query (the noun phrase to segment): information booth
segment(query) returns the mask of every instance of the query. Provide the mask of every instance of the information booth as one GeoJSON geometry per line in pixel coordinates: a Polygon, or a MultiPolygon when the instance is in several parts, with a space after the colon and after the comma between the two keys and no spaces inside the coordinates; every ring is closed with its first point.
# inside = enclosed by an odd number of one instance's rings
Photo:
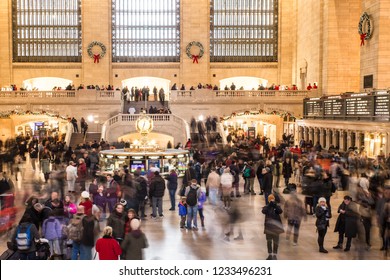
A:
{"type": "Polygon", "coordinates": [[[112,150],[104,150],[99,153],[100,159],[100,168],[102,173],[113,173],[114,170],[118,170],[122,168],[126,165],[132,173],[140,166],[142,172],[147,172],[150,168],[152,166],[158,167],[162,175],[168,175],[171,169],[175,169],[179,176],[182,176],[187,168],[189,161],[189,150],[171,149],[150,152],[152,151],[139,152],[127,151],[123,149],[114,149],[112,150]]]}

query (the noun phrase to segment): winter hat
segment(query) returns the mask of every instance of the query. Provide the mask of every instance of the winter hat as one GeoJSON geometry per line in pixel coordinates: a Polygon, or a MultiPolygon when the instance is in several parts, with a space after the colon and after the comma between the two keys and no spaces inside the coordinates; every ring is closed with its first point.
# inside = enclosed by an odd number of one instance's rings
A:
{"type": "Polygon", "coordinates": [[[81,197],[84,198],[89,198],[89,192],[85,191],[84,190],[81,194],[81,197]]]}
{"type": "Polygon", "coordinates": [[[121,199],[120,202],[121,205],[126,206],[127,205],[127,201],[125,199],[121,199]]]}
{"type": "Polygon", "coordinates": [[[134,230],[138,230],[140,226],[140,220],[139,220],[135,218],[131,220],[130,225],[131,229],[134,230]]]}
{"type": "Polygon", "coordinates": [[[326,199],[324,197],[320,197],[322,198],[319,198],[318,202],[326,202],[326,199]]]}

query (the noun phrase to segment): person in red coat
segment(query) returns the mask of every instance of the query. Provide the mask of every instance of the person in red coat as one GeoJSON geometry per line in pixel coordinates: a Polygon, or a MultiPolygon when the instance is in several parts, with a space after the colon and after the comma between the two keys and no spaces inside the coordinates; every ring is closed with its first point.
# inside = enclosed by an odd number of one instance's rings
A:
{"type": "Polygon", "coordinates": [[[85,184],[87,177],[87,167],[84,159],[82,158],[79,159],[79,164],[77,168],[77,179],[79,183],[81,192],[86,190],[85,185],[85,184]]]}
{"type": "Polygon", "coordinates": [[[99,260],[118,260],[121,254],[122,254],[122,250],[117,240],[115,240],[112,236],[112,227],[108,226],[106,226],[103,231],[103,237],[98,239],[96,242],[96,251],[99,255],[99,260]]]}
{"type": "Polygon", "coordinates": [[[311,83],[309,83],[308,87],[307,85],[307,90],[311,90],[312,88],[311,83]]]}
{"type": "Polygon", "coordinates": [[[90,196],[89,192],[85,191],[84,190],[81,194],[81,203],[80,201],[79,205],[84,206],[84,214],[89,214],[87,213],[92,211],[93,202],[90,200],[90,196]]]}

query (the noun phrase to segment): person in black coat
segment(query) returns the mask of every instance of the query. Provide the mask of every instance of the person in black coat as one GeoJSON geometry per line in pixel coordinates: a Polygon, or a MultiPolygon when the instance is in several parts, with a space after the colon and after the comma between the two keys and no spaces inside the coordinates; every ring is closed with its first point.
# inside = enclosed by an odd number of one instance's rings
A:
{"type": "Polygon", "coordinates": [[[154,171],[154,176],[151,182],[149,189],[149,195],[152,199],[152,218],[156,218],[157,213],[157,209],[158,207],[159,216],[163,218],[163,214],[162,203],[163,205],[162,197],[164,196],[165,188],[165,181],[160,175],[158,171],[154,171]]]}
{"type": "Polygon", "coordinates": [[[324,239],[327,232],[327,228],[329,227],[329,220],[331,217],[329,209],[326,204],[326,198],[322,197],[318,199],[318,204],[315,209],[316,220],[316,224],[318,235],[318,239],[317,239],[319,247],[319,252],[324,253],[328,253],[328,252],[324,247],[324,239]]]}
{"type": "Polygon", "coordinates": [[[265,214],[264,230],[264,234],[266,234],[267,246],[268,251],[269,255],[266,260],[276,260],[277,258],[276,256],[278,251],[279,243],[279,235],[284,232],[283,226],[281,220],[280,215],[283,211],[280,206],[276,203],[274,194],[270,194],[268,197],[268,201],[269,201],[268,205],[264,206],[261,213],[265,214]]]}
{"type": "Polygon", "coordinates": [[[264,190],[265,202],[267,206],[269,202],[269,194],[270,196],[272,192],[273,180],[273,176],[271,172],[269,167],[265,167],[267,168],[263,168],[262,172],[263,176],[263,192],[264,190]]]}
{"type": "Polygon", "coordinates": [[[334,231],[339,233],[339,237],[337,245],[332,248],[337,249],[343,249],[344,234],[347,239],[346,247],[343,251],[349,251],[351,246],[352,238],[357,237],[358,228],[358,224],[359,216],[357,204],[353,202],[351,197],[347,195],[348,196],[344,196],[344,200],[338,208],[338,213],[340,213],[337,220],[334,231]]]}
{"type": "Polygon", "coordinates": [[[176,202],[175,203],[175,198],[178,185],[178,176],[175,170],[176,169],[172,169],[171,168],[170,173],[167,177],[169,194],[170,198],[171,206],[170,211],[174,211],[176,202]]]}

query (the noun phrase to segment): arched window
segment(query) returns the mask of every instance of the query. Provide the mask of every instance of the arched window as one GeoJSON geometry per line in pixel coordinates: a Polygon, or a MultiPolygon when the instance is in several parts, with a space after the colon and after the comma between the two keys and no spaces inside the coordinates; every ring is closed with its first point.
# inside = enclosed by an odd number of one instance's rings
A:
{"type": "Polygon", "coordinates": [[[112,55],[113,62],[180,62],[180,0],[112,0],[112,55]]]}
{"type": "Polygon", "coordinates": [[[12,17],[13,39],[13,62],[81,62],[81,0],[12,0],[12,17]]]}
{"type": "Polygon", "coordinates": [[[210,0],[210,58],[211,62],[276,62],[278,58],[277,54],[278,44],[278,0],[210,0]]]}

